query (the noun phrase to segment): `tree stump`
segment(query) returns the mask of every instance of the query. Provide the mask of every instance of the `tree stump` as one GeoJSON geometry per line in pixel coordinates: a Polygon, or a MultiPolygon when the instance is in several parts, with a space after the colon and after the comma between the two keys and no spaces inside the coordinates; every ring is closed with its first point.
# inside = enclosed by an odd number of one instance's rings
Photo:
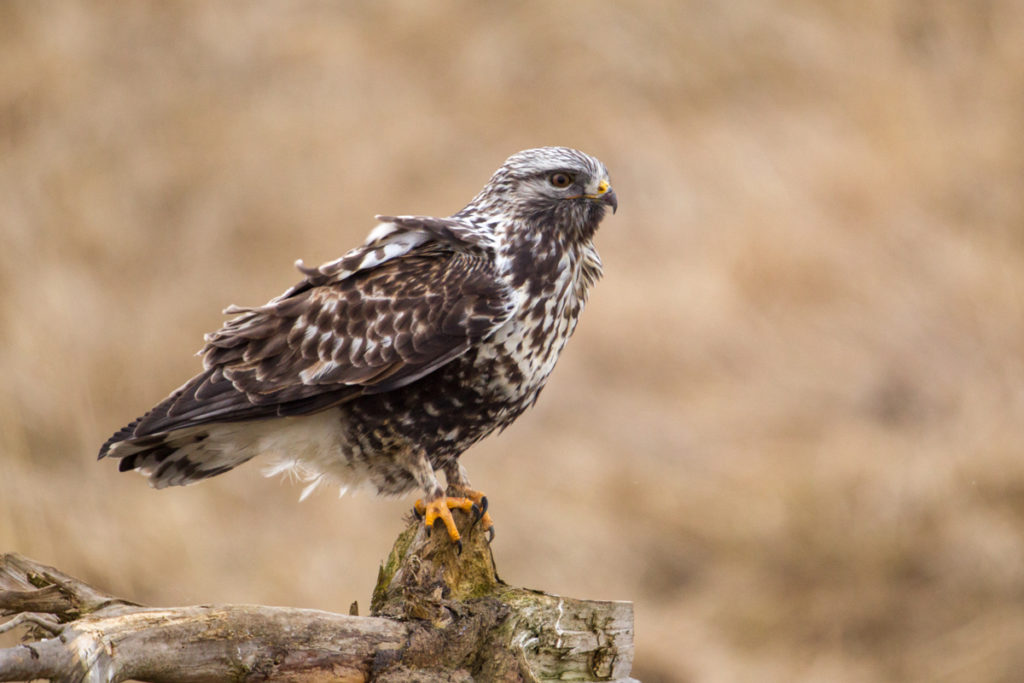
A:
{"type": "Polygon", "coordinates": [[[381,568],[371,604],[371,616],[343,615],[316,610],[246,605],[209,605],[169,608],[146,607],[105,593],[57,570],[12,553],[0,557],[0,614],[14,617],[0,626],[1,631],[24,625],[30,630],[23,644],[0,650],[0,682],[19,680],[197,682],[230,681],[524,681],[630,681],[633,652],[632,603],[579,600],[506,585],[498,578],[486,536],[472,525],[468,515],[455,511],[465,547],[460,556],[442,531],[429,538],[418,519],[410,522],[381,568]]]}

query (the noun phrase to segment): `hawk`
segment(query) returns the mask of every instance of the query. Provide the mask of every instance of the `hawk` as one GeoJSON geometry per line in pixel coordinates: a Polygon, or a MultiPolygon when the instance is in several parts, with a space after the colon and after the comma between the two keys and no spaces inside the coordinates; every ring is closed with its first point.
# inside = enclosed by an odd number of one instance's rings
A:
{"type": "Polygon", "coordinates": [[[295,262],[304,279],[263,306],[226,308],[231,319],[204,339],[203,370],[151,410],[110,436],[98,456],[119,458],[119,471],[139,470],[155,488],[188,484],[226,472],[258,455],[270,460],[269,473],[293,472],[308,483],[303,497],[322,482],[333,482],[343,489],[367,484],[381,494],[399,495],[418,487],[425,495],[414,506],[428,530],[440,519],[453,543],[462,546],[450,509],[472,511],[493,536],[485,494],[473,489],[458,457],[475,442],[511,423],[536,400],[578,320],[590,289],[603,272],[593,239],[607,208],[618,209],[605,165],[587,154],[561,146],[525,150],[510,156],[466,207],[446,218],[382,215],[364,243],[339,259],[314,268],[295,262]],[[446,488],[441,487],[435,471],[444,471],[446,488]]]}

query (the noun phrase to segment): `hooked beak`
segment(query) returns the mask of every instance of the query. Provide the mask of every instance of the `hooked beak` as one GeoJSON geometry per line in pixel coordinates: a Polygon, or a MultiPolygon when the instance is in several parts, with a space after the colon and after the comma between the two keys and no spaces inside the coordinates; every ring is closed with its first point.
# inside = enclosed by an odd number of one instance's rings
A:
{"type": "Polygon", "coordinates": [[[596,194],[586,194],[584,196],[590,199],[596,200],[605,205],[610,206],[614,214],[617,210],[618,203],[617,196],[607,180],[602,180],[598,186],[598,190],[596,194]]]}
{"type": "Polygon", "coordinates": [[[617,200],[617,196],[613,190],[610,187],[606,192],[599,196],[599,200],[606,205],[611,207],[613,214],[616,213],[618,204],[617,200]]]}

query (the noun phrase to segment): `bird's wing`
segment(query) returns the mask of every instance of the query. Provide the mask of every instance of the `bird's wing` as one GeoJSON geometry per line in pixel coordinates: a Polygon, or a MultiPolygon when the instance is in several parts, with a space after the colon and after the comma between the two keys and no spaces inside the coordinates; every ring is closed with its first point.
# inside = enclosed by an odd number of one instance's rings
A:
{"type": "Polygon", "coordinates": [[[446,245],[458,250],[467,249],[476,252],[492,252],[496,245],[493,233],[467,220],[452,217],[442,218],[423,216],[376,216],[379,224],[370,234],[364,244],[350,251],[340,258],[316,267],[306,267],[301,260],[296,262],[297,268],[305,275],[305,279],[280,296],[277,300],[289,298],[303,289],[342,280],[360,272],[377,267],[386,262],[401,257],[425,244],[446,245]]]}
{"type": "Polygon", "coordinates": [[[480,251],[457,249],[433,240],[376,266],[314,284],[312,276],[268,304],[254,309],[232,309],[240,314],[208,337],[203,354],[205,369],[150,412],[113,436],[101,453],[115,442],[208,423],[310,413],[359,395],[393,390],[419,379],[467,351],[473,343],[489,335],[512,316],[514,305],[510,289],[496,278],[489,261],[480,251]]]}

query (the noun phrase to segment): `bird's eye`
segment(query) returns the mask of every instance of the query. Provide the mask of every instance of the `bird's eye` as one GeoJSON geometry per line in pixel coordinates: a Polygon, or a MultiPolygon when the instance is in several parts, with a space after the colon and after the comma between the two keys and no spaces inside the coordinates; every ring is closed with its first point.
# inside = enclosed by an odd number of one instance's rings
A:
{"type": "Polygon", "coordinates": [[[549,183],[556,188],[563,189],[572,184],[573,178],[570,174],[563,172],[556,172],[549,176],[549,183]]]}

